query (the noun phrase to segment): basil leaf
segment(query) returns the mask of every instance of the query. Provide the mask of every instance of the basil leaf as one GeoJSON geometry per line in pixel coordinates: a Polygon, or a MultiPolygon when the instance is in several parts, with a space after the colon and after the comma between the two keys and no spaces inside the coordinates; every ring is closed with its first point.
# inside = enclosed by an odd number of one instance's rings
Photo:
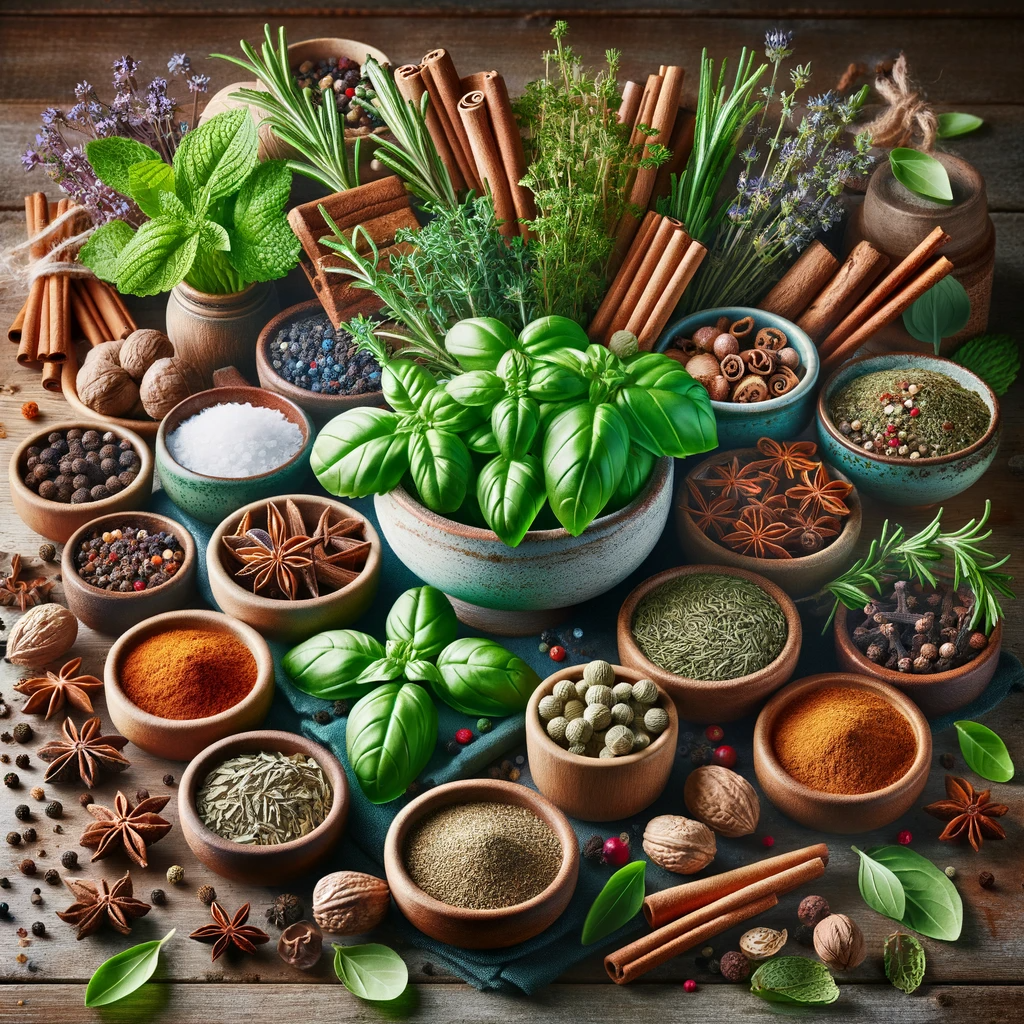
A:
{"type": "Polygon", "coordinates": [[[86,144],[86,158],[99,181],[125,196],[131,196],[130,185],[130,168],[135,164],[151,161],[163,162],[158,152],[135,140],[118,136],[92,140],[86,144]]]}
{"type": "Polygon", "coordinates": [[[950,274],[941,280],[917,299],[903,314],[904,325],[910,334],[920,341],[932,344],[936,355],[938,355],[942,339],[954,335],[965,327],[970,317],[971,309],[970,299],[961,283],[950,274]]]}
{"type": "Polygon", "coordinates": [[[492,370],[475,370],[457,375],[446,384],[446,391],[460,404],[474,407],[481,406],[490,407],[505,395],[506,387],[505,382],[492,370]]]}
{"type": "Polygon", "coordinates": [[[891,845],[870,849],[866,854],[892,871],[901,883],[905,894],[906,904],[900,923],[913,930],[936,939],[954,941],[959,937],[962,927],[963,908],[960,895],[945,874],[924,857],[906,847],[891,845]]]}
{"type": "Polygon", "coordinates": [[[540,410],[538,404],[534,399],[527,397],[516,398],[506,397],[498,401],[491,412],[491,427],[500,452],[508,459],[518,459],[524,457],[530,450],[536,437],[540,424],[540,410]]]}
{"type": "Polygon", "coordinates": [[[905,911],[906,899],[902,884],[895,874],[888,868],[854,846],[850,848],[858,855],[860,862],[858,880],[861,895],[867,905],[878,913],[897,921],[902,921],[905,911]]]}
{"type": "Polygon", "coordinates": [[[428,425],[456,434],[460,434],[477,426],[486,418],[486,410],[480,407],[461,405],[447,392],[447,386],[439,386],[432,391],[428,392],[419,410],[419,418],[428,425]]]}
{"type": "Polygon", "coordinates": [[[292,682],[298,689],[324,700],[361,697],[368,689],[358,679],[370,665],[384,657],[384,648],[376,639],[366,633],[340,628],[319,633],[289,650],[282,659],[282,668],[292,682]]]}
{"type": "Polygon", "coordinates": [[[203,213],[212,201],[239,191],[258,163],[258,139],[255,125],[248,108],[243,107],[216,115],[187,133],[182,139],[174,156],[175,188],[176,194],[194,214],[203,213]]]}
{"type": "Polygon", "coordinates": [[[129,194],[148,217],[154,218],[160,215],[162,211],[160,193],[173,193],[174,185],[173,168],[160,159],[151,159],[132,164],[128,169],[129,194]]]}
{"type": "Polygon", "coordinates": [[[894,987],[908,994],[913,993],[922,983],[926,968],[926,958],[924,949],[915,937],[896,931],[885,938],[883,948],[884,967],[886,976],[894,987]]]}
{"type": "Polygon", "coordinates": [[[581,940],[582,945],[589,945],[606,937],[633,919],[640,912],[645,895],[645,877],[646,861],[632,861],[611,875],[589,910],[582,929],[581,940]]]}
{"type": "Polygon", "coordinates": [[[464,370],[494,370],[503,354],[516,346],[516,339],[509,328],[499,320],[486,317],[464,319],[456,323],[447,333],[445,339],[445,348],[457,360],[464,370]]]}
{"type": "Polygon", "coordinates": [[[430,659],[437,657],[457,636],[458,622],[455,612],[447,596],[437,588],[429,585],[409,589],[399,596],[389,612],[386,622],[385,633],[388,641],[406,641],[419,658],[430,659]]]}
{"type": "Polygon", "coordinates": [[[546,402],[570,400],[582,396],[587,390],[587,383],[578,367],[570,367],[560,363],[545,361],[537,365],[530,377],[528,387],[528,394],[538,401],[546,402]]]}
{"type": "Polygon", "coordinates": [[[472,469],[469,452],[462,440],[455,433],[430,428],[410,435],[408,443],[408,456],[411,475],[421,500],[430,510],[443,514],[449,514],[458,510],[465,497],[472,469]]]}
{"type": "Polygon", "coordinates": [[[582,327],[575,321],[562,316],[550,315],[535,320],[526,325],[520,333],[518,340],[522,350],[530,356],[539,357],[568,349],[583,351],[589,346],[590,341],[582,327]]]}
{"type": "Polygon", "coordinates": [[[925,153],[909,148],[898,147],[890,151],[890,164],[894,177],[909,190],[918,195],[941,202],[952,203],[953,196],[947,171],[940,161],[925,153]]]}
{"type": "Polygon", "coordinates": [[[640,353],[625,360],[627,379],[630,384],[647,389],[655,388],[680,394],[688,394],[694,381],[690,374],[675,360],[661,353],[640,353]]]}
{"type": "Polygon", "coordinates": [[[504,381],[510,394],[518,395],[526,385],[530,374],[530,359],[522,352],[513,349],[502,356],[495,370],[496,374],[504,381]]]}
{"type": "Polygon", "coordinates": [[[94,973],[87,986],[84,1003],[86,1007],[104,1006],[118,1001],[137,990],[152,977],[158,964],[160,948],[174,936],[176,929],[173,929],[160,939],[145,942],[131,947],[107,959],[94,973]]]}
{"type": "Polygon", "coordinates": [[[81,249],[79,255],[81,262],[92,270],[99,279],[116,285],[118,262],[122,251],[134,236],[134,230],[126,222],[119,220],[112,220],[98,227],[81,249]]]}
{"type": "Polygon", "coordinates": [[[503,455],[498,455],[484,466],[477,477],[476,496],[481,511],[490,529],[509,547],[516,547],[524,538],[546,500],[544,474],[540,462],[535,456],[526,455],[519,459],[510,459],[503,455]]]}
{"type": "Polygon", "coordinates": [[[499,450],[496,439],[489,423],[484,423],[470,430],[463,439],[470,451],[485,454],[497,454],[499,450]]]}
{"type": "Polygon", "coordinates": [[[840,991],[826,966],[822,963],[803,957],[786,956],[772,959],[762,964],[751,977],[751,992],[766,1001],[810,1006],[829,1005],[838,999],[840,991]]]}
{"type": "Polygon", "coordinates": [[[682,458],[706,449],[706,440],[701,419],[696,407],[689,396],[685,397],[670,391],[650,390],[637,386],[623,387],[615,397],[615,405],[623,416],[633,442],[657,456],[667,455],[682,458]]]}
{"type": "Polygon", "coordinates": [[[961,751],[969,767],[984,779],[1001,783],[1009,782],[1014,776],[1015,768],[1005,744],[996,733],[984,725],[971,721],[962,720],[954,723],[957,731],[961,751]]]}
{"type": "Polygon", "coordinates": [[[657,458],[647,450],[631,443],[625,472],[608,506],[609,510],[622,508],[631,503],[647,484],[657,458]]]}
{"type": "Polygon", "coordinates": [[[538,674],[521,659],[494,641],[480,638],[458,639],[443,650],[436,661],[440,679],[434,686],[436,695],[454,709],[470,716],[504,716],[525,710],[531,695],[541,680],[538,674]]]}
{"type": "Polygon", "coordinates": [[[427,369],[418,363],[405,359],[395,359],[383,366],[381,377],[381,385],[384,399],[396,412],[404,414],[417,414],[427,395],[437,387],[436,381],[427,369]]]}
{"type": "Polygon", "coordinates": [[[363,689],[363,695],[375,689],[379,684],[405,678],[406,659],[385,656],[369,664],[359,675],[355,680],[355,684],[363,689]]]}
{"type": "Polygon", "coordinates": [[[168,291],[184,280],[195,259],[199,241],[199,232],[178,220],[166,215],[162,215],[143,224],[121,251],[117,265],[117,287],[120,292],[143,296],[153,295],[168,291]]]}
{"type": "Polygon", "coordinates": [[[298,261],[301,245],[284,216],[284,207],[290,193],[292,173],[285,161],[271,160],[258,165],[245,181],[238,193],[234,206],[233,225],[230,234],[229,261],[247,282],[268,281],[285,276],[298,261]]]}
{"type": "Polygon", "coordinates": [[[441,674],[435,665],[429,661],[422,659],[414,659],[406,663],[404,672],[405,678],[412,682],[425,683],[435,688],[441,683],[441,674]]]}
{"type": "Polygon", "coordinates": [[[402,796],[429,761],[437,740],[437,709],[427,691],[417,684],[395,681],[378,687],[358,701],[351,710],[346,727],[346,748],[351,769],[368,800],[375,804],[383,804],[402,796]]]}
{"type": "Polygon", "coordinates": [[[385,945],[373,943],[358,945],[345,946],[334,944],[335,953],[334,967],[337,977],[351,993],[362,999],[370,1001],[389,1001],[398,998],[408,986],[408,971],[405,963],[398,954],[385,945]]]}
{"type": "Polygon", "coordinates": [[[311,467],[321,485],[330,493],[337,496],[359,497],[391,491],[398,485],[409,468],[408,434],[399,432],[399,418],[393,412],[372,408],[358,408],[346,412],[329,421],[321,430],[313,447],[310,458],[311,467]]]}
{"type": "Polygon", "coordinates": [[[984,123],[983,119],[971,114],[960,112],[947,112],[938,115],[938,137],[943,139],[961,136],[972,132],[981,127],[984,123]]]}

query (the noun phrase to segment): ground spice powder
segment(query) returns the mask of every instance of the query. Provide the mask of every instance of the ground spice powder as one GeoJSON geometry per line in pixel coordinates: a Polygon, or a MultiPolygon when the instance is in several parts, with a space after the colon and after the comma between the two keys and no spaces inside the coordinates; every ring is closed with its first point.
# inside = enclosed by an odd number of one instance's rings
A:
{"type": "Polygon", "coordinates": [[[165,719],[185,720],[210,717],[234,706],[250,692],[256,680],[257,670],[255,658],[245,645],[233,635],[219,631],[196,629],[176,629],[150,636],[132,648],[123,659],[120,675],[121,687],[128,699],[143,711],[165,719]]]}
{"type": "Polygon", "coordinates": [[[913,763],[917,749],[914,733],[907,719],[885,699],[869,691],[840,687],[824,687],[792,702],[776,722],[772,743],[780,764],[790,776],[813,789],[834,794],[856,794],[872,792],[894,783],[905,775],[913,763]]]}

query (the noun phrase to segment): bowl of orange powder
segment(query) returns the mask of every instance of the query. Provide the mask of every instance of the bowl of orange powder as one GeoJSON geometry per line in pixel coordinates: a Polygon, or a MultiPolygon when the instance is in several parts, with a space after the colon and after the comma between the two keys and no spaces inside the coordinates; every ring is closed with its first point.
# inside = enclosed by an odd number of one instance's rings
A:
{"type": "Polygon", "coordinates": [[[914,702],[894,687],[863,675],[828,672],[795,681],[776,693],[760,712],[754,732],[754,768],[759,782],[768,799],[787,816],[811,829],[842,834],[861,833],[888,825],[912,808],[926,785],[932,752],[931,733],[926,719],[914,702]]]}
{"type": "Polygon", "coordinates": [[[275,692],[273,662],[268,644],[254,628],[216,611],[180,610],[154,616],[127,630],[109,650],[104,672],[107,707],[113,726],[134,744],[152,755],[185,762],[216,740],[257,727],[263,722],[275,692]]]}

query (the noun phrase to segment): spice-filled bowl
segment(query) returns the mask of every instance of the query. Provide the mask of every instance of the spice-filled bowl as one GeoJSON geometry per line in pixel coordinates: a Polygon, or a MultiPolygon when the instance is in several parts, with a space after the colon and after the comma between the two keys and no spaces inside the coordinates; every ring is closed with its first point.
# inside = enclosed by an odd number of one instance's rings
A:
{"type": "Polygon", "coordinates": [[[848,476],[861,492],[894,505],[923,506],[942,502],[968,489],[984,474],[993,461],[1000,440],[1000,414],[998,400],[989,386],[971,371],[950,360],[916,353],[891,353],[859,359],[841,366],[823,385],[817,403],[817,432],[823,456],[848,476]],[[879,450],[896,452],[893,456],[879,454],[879,450]]]}
{"type": "Polygon", "coordinates": [[[717,452],[700,462],[685,476],[675,507],[676,532],[688,563],[722,564],[755,572],[781,587],[791,598],[799,599],[816,593],[850,563],[862,526],[862,506],[850,481],[816,457],[814,442],[779,442],[762,437],[759,447],[717,452]]]}
{"type": "Polygon", "coordinates": [[[762,436],[784,441],[797,435],[811,422],[814,412],[814,396],[819,370],[819,357],[814,343],[801,327],[775,314],[749,307],[722,307],[693,313],[676,322],[659,338],[655,349],[675,357],[710,391],[721,449],[750,447],[762,436]],[[732,341],[717,338],[727,334],[732,341]],[[783,355],[787,349],[794,355],[783,355]]]}
{"type": "Polygon", "coordinates": [[[195,593],[196,548],[194,540],[185,528],[169,518],[149,512],[118,512],[93,519],[74,533],[64,546],[61,558],[61,572],[68,609],[85,625],[107,635],[116,635],[152,616],[185,606],[195,593]]]}
{"type": "Polygon", "coordinates": [[[334,849],[343,832],[349,811],[348,785],[342,765],[330,751],[305,737],[284,731],[256,730],[222,739],[203,749],[188,765],[179,783],[178,805],[181,830],[190,849],[204,865],[222,877],[253,885],[277,885],[310,869],[334,849]],[[260,810],[272,802],[276,814],[268,820],[260,810]]]}
{"type": "Polygon", "coordinates": [[[381,567],[381,540],[369,520],[355,509],[329,498],[293,493],[251,503],[228,515],[213,532],[208,545],[206,564],[213,597],[222,611],[258,629],[268,639],[294,642],[321,631],[350,625],[368,609],[378,589],[381,567]],[[310,565],[275,571],[274,555],[284,544],[310,565]]]}
{"type": "Polygon", "coordinates": [[[757,719],[754,735],[754,767],[759,784],[772,804],[793,820],[811,829],[841,834],[868,832],[890,824],[913,807],[927,782],[933,744],[927,720],[915,703],[897,689],[869,677],[848,673],[825,673],[801,679],[784,688],[767,703],[757,719]]]}
{"type": "Polygon", "coordinates": [[[262,724],[274,694],[274,666],[268,643],[253,627],[218,612],[188,609],[168,612],[144,620],[120,636],[108,651],[104,672],[106,704],[113,726],[136,745],[154,756],[187,762],[211,743],[262,724]]]}
{"type": "Polygon", "coordinates": [[[280,494],[301,491],[309,475],[309,456],[316,434],[306,413],[286,397],[260,388],[234,385],[204,391],[183,400],[169,412],[161,423],[156,442],[156,464],[161,484],[175,504],[200,520],[215,524],[243,504],[280,494]]]}
{"type": "Polygon", "coordinates": [[[716,565],[689,565],[666,570],[642,582],[627,596],[618,613],[617,638],[619,662],[653,680],[671,696],[682,719],[703,724],[729,722],[755,712],[766,698],[793,677],[803,637],[800,616],[793,601],[779,586],[762,576],[740,568],[716,565]]]}
{"type": "Polygon", "coordinates": [[[678,714],[673,700],[641,670],[598,662],[590,664],[604,667],[594,671],[590,666],[576,665],[553,673],[534,690],[526,711],[526,742],[531,775],[539,790],[562,811],[581,820],[599,822],[628,818],[652,804],[667,786],[674,759],[678,733],[678,714]],[[660,720],[645,727],[652,712],[660,720]],[[624,696],[628,686],[634,695],[624,696]]]}
{"type": "Polygon", "coordinates": [[[109,513],[142,509],[152,494],[154,459],[144,439],[133,431],[120,428],[108,432],[102,425],[86,421],[70,421],[53,424],[32,434],[14,450],[9,465],[9,482],[12,505],[23,522],[36,532],[61,544],[90,520],[109,513]]]}
{"type": "Polygon", "coordinates": [[[385,874],[396,904],[411,924],[433,938],[467,950],[504,948],[531,939],[549,927],[565,910],[574,894],[579,868],[578,840],[566,817],[547,799],[523,785],[496,780],[473,780],[445,783],[416,798],[397,815],[387,833],[384,851],[385,874]]]}

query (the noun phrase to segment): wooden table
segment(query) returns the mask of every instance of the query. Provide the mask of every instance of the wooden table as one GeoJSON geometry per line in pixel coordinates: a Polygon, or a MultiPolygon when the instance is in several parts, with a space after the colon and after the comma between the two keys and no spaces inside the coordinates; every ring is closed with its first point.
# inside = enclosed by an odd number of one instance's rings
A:
{"type": "MultiPolygon", "coordinates": [[[[898,0],[862,12],[849,0],[816,0],[788,5],[757,0],[719,0],[712,15],[699,0],[618,0],[614,14],[593,14],[601,0],[520,1],[380,0],[358,15],[331,15],[320,5],[291,4],[285,22],[291,39],[340,35],[374,43],[400,64],[442,44],[465,69],[499,65],[514,93],[539,72],[553,8],[570,15],[571,43],[595,63],[607,45],[622,49],[622,78],[637,78],[663,61],[696,68],[702,45],[716,58],[734,54],[743,43],[758,48],[765,29],[780,24],[795,31],[798,60],[812,62],[818,90],[832,86],[851,60],[872,65],[905,49],[914,72],[940,109],[968,110],[986,119],[984,131],[951,144],[984,172],[999,241],[992,330],[1019,331],[1018,303],[1024,281],[1024,205],[1018,185],[1024,142],[1023,23],[1016,0],[898,0]]],[[[384,1011],[351,997],[333,977],[329,956],[309,975],[285,967],[269,946],[254,959],[210,965],[208,948],[184,939],[207,915],[193,895],[199,881],[212,881],[229,909],[249,899],[259,919],[272,893],[210,878],[190,856],[177,829],[153,851],[151,871],[132,871],[142,897],[157,885],[169,890],[169,903],[136,925],[133,942],[179,929],[155,984],[101,1014],[83,1008],[84,985],[99,962],[129,943],[113,934],[76,943],[72,931],[53,916],[69,902],[65,890],[19,875],[17,864],[29,852],[43,870],[73,847],[86,820],[73,785],[46,793],[64,800],[63,835],[54,834],[54,822],[37,813],[38,842],[30,848],[1,847],[0,872],[12,880],[1,894],[16,918],[0,925],[0,1022],[134,1021],[375,1020],[388,1015],[435,1021],[571,1019],[599,1022],[695,1014],[708,1020],[764,1019],[772,1010],[741,987],[722,984],[685,955],[625,989],[609,984],[596,954],[533,998],[478,993],[444,972],[416,950],[403,949],[413,982],[401,1007],[384,1011]],[[44,920],[48,936],[21,947],[15,929],[44,920]],[[172,862],[186,865],[187,883],[176,889],[163,882],[163,872],[172,862]],[[702,983],[698,994],[687,997],[679,984],[692,975],[702,983]],[[29,906],[32,886],[42,888],[43,906],[29,906]]],[[[279,5],[266,0],[48,0],[5,0],[0,17],[0,245],[9,246],[24,236],[22,196],[42,180],[22,173],[18,156],[31,143],[43,106],[70,106],[74,84],[88,78],[106,95],[111,60],[128,51],[154,76],[173,51],[187,51],[217,89],[234,78],[226,64],[202,59],[211,51],[236,52],[238,39],[260,40],[265,19],[277,25],[279,5]]],[[[954,865],[965,906],[964,936],[954,945],[927,940],[928,983],[912,998],[892,990],[882,973],[880,948],[892,925],[865,908],[857,892],[854,857],[842,837],[834,837],[832,866],[818,888],[836,910],[852,914],[866,932],[870,956],[842,982],[842,999],[827,1015],[866,1021],[986,1022],[1020,1020],[1024,978],[1023,799],[1019,783],[994,787],[998,799],[1010,805],[1007,842],[986,844],[982,855],[936,842],[938,823],[918,813],[911,818],[917,849],[941,865],[954,865]],[[981,890],[976,875],[984,867],[998,879],[992,890],[981,890]]],[[[1011,553],[1011,571],[1024,573],[1024,485],[1008,471],[1008,458],[1020,451],[1024,387],[1019,383],[1003,403],[1003,448],[985,479],[946,507],[947,522],[957,525],[980,513],[986,496],[994,500],[992,551],[1011,553]]],[[[23,401],[38,401],[44,421],[64,418],[63,400],[41,390],[37,374],[16,367],[13,346],[0,346],[1,465],[31,428],[18,412],[23,401]]],[[[1016,692],[986,719],[1007,740],[1018,765],[1024,766],[1024,695],[1016,692]]],[[[163,792],[162,776],[182,770],[128,747],[133,770],[120,779],[127,791],[163,792]]],[[[34,557],[40,540],[11,512],[5,477],[0,508],[0,549],[34,557]]],[[[811,834],[766,808],[778,851],[807,844],[811,834]]],[[[108,640],[84,630],[76,647],[85,670],[100,674],[108,640]]],[[[20,772],[29,787],[42,779],[35,748],[58,727],[33,718],[32,769],[20,772]]],[[[0,665],[0,688],[13,710],[0,729],[11,729],[23,698],[11,692],[20,671],[0,665]]],[[[13,806],[28,799],[25,789],[0,791],[0,833],[15,827],[13,806]]],[[[1005,639],[1011,652],[1024,649],[1024,615],[1011,606],[1005,639]]],[[[125,866],[119,859],[89,866],[83,849],[81,876],[114,878],[125,866]]],[[[23,298],[15,287],[0,296],[0,322],[8,323],[23,298]]],[[[794,927],[795,897],[790,897],[765,921],[794,927]]],[[[935,737],[935,755],[957,751],[952,730],[935,737]]],[[[914,511],[898,516],[908,528],[924,525],[931,513],[914,511]]],[[[925,798],[938,798],[943,773],[936,762],[925,798]]],[[[874,535],[883,515],[869,507],[864,538],[874,535]]],[[[116,786],[98,785],[96,798],[109,803],[116,786]]],[[[718,952],[735,947],[736,934],[715,941],[718,952]]],[[[697,76],[689,74],[686,93],[692,99],[697,76]]],[[[17,745],[0,744],[13,761],[17,745]]]]}

